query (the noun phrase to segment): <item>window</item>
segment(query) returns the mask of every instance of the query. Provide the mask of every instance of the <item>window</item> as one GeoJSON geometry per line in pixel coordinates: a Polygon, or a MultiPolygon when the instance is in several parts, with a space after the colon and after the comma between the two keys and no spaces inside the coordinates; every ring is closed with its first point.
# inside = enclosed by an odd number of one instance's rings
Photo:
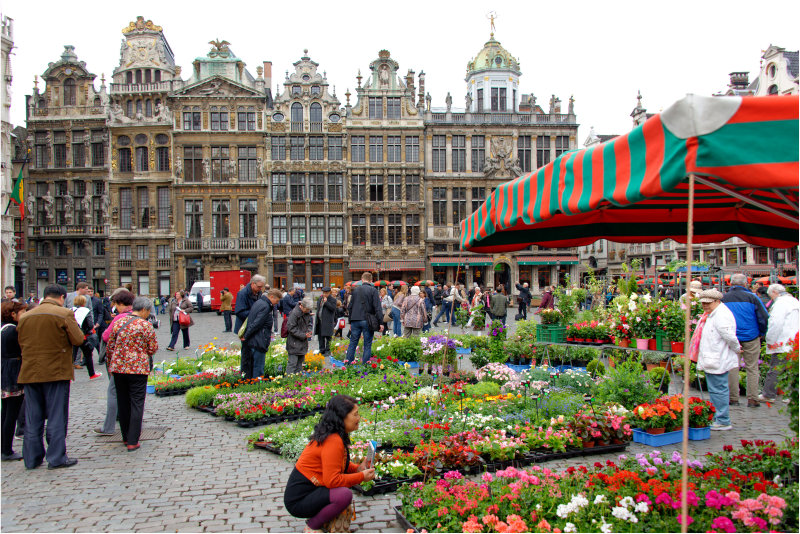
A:
{"type": "Polygon", "coordinates": [[[413,136],[405,136],[406,150],[406,162],[419,162],[419,137],[413,136]]]}
{"type": "Polygon", "coordinates": [[[531,140],[530,136],[520,136],[518,139],[518,158],[522,172],[527,173],[532,170],[531,163],[531,140]]]}
{"type": "Polygon", "coordinates": [[[218,109],[216,106],[212,106],[210,111],[211,119],[211,131],[227,131],[228,129],[229,116],[226,107],[222,107],[218,109]]]}
{"type": "Polygon", "coordinates": [[[382,136],[370,136],[369,141],[370,141],[369,154],[370,155],[369,160],[371,162],[383,162],[383,140],[382,136]]]}
{"type": "Polygon", "coordinates": [[[91,208],[92,212],[91,215],[92,225],[102,225],[104,217],[103,216],[102,199],[97,197],[93,197],[91,201],[91,208]]]}
{"type": "Polygon", "coordinates": [[[93,195],[97,196],[102,195],[105,193],[105,183],[102,181],[97,181],[93,182],[93,195]]]}
{"type": "Polygon", "coordinates": [[[506,88],[502,88],[493,87],[491,90],[491,111],[506,111],[507,107],[506,100],[506,88]]]}
{"type": "Polygon", "coordinates": [[[352,241],[353,245],[366,245],[366,215],[354,215],[351,217],[352,223],[352,241]]]}
{"type": "Polygon", "coordinates": [[[393,246],[402,245],[402,214],[388,214],[388,244],[393,246]]]}
{"type": "Polygon", "coordinates": [[[132,259],[131,252],[131,246],[129,245],[120,245],[119,248],[119,259],[122,260],[130,260],[132,259]]]}
{"type": "Polygon", "coordinates": [[[484,90],[482,89],[477,89],[477,112],[483,112],[484,106],[484,90]]]}
{"type": "Polygon", "coordinates": [[[352,136],[351,141],[351,160],[354,162],[365,162],[365,136],[352,136]]]}
{"type": "Polygon", "coordinates": [[[140,295],[149,296],[150,294],[149,279],[149,275],[144,272],[139,272],[137,276],[138,285],[138,289],[137,293],[140,295]]]}
{"type": "Polygon", "coordinates": [[[290,178],[290,200],[293,202],[301,202],[305,201],[305,174],[301,173],[291,173],[290,178]]]}
{"type": "Polygon", "coordinates": [[[434,135],[432,139],[432,170],[435,172],[442,172],[446,171],[446,135],[434,135]]]}
{"type": "Polygon", "coordinates": [[[369,119],[383,119],[383,104],[382,97],[371,97],[368,99],[369,103],[369,119]]]}
{"type": "Polygon", "coordinates": [[[239,199],[239,238],[255,238],[257,235],[257,199],[239,199]]]}
{"type": "Polygon", "coordinates": [[[185,200],[185,229],[186,237],[195,239],[203,237],[203,219],[202,215],[203,209],[203,200],[185,200]]]}
{"type": "Polygon", "coordinates": [[[63,105],[66,106],[76,105],[76,84],[75,79],[69,78],[64,81],[63,88],[63,105]]]}
{"type": "MultiPolygon", "coordinates": [[[[46,221],[46,213],[45,209],[44,202],[36,201],[36,225],[44,225],[46,221]]],[[[48,185],[45,183],[37,183],[37,197],[41,198],[48,193],[48,185]]],[[[40,256],[44,256],[41,253],[40,256]]]]}
{"type": "Polygon", "coordinates": [[[237,127],[239,131],[255,131],[255,108],[251,106],[247,108],[241,107],[237,108],[237,127]]]}
{"type": "Polygon", "coordinates": [[[138,214],[139,228],[145,229],[149,227],[149,193],[147,187],[140,187],[137,189],[138,205],[138,214]]]}
{"type": "Polygon", "coordinates": [[[329,243],[341,245],[344,240],[343,224],[344,220],[344,216],[329,216],[328,221],[329,243]]]}
{"type": "Polygon", "coordinates": [[[483,171],[485,160],[485,136],[479,135],[475,135],[471,137],[471,171],[479,173],[483,171]]]}
{"type": "Polygon", "coordinates": [[[211,182],[229,182],[231,173],[230,166],[230,148],[227,146],[211,146],[211,182]]]}
{"type": "Polygon", "coordinates": [[[374,202],[379,201],[383,201],[383,175],[371,175],[370,177],[369,200],[374,202]]]}
{"type": "Polygon", "coordinates": [[[202,123],[201,120],[201,113],[199,107],[195,107],[190,111],[183,111],[183,130],[193,130],[197,131],[201,130],[202,123]]]}
{"type": "Polygon", "coordinates": [[[186,146],[184,149],[184,164],[185,182],[201,182],[203,179],[203,171],[202,150],[202,146],[186,146]]]}
{"type": "Polygon", "coordinates": [[[555,157],[557,157],[569,150],[569,136],[556,136],[555,143],[555,157]]]}
{"type": "Polygon", "coordinates": [[[66,167],[66,132],[62,131],[54,131],[54,147],[53,145],[54,153],[54,166],[58,168],[66,167]]]}
{"type": "Polygon", "coordinates": [[[322,108],[320,104],[315,102],[311,104],[310,109],[310,131],[315,132],[322,132],[322,108]]]}
{"type": "Polygon", "coordinates": [[[225,199],[223,200],[212,200],[212,237],[217,238],[229,238],[230,200],[225,199]]]}
{"type": "Polygon", "coordinates": [[[286,159],[286,137],[273,137],[271,141],[272,141],[271,152],[271,159],[274,161],[282,161],[286,159]]]}
{"type": "Polygon", "coordinates": [[[342,137],[338,136],[332,136],[328,138],[328,159],[332,161],[337,161],[343,159],[342,146],[342,137]]]}
{"type": "Polygon", "coordinates": [[[550,138],[545,136],[538,136],[536,141],[537,149],[537,169],[546,165],[550,162],[550,138]]]}
{"type": "Polygon", "coordinates": [[[463,135],[452,135],[452,168],[453,172],[466,172],[466,137],[463,135]]]}
{"type": "Polygon", "coordinates": [[[286,176],[285,173],[273,173],[271,179],[272,186],[271,187],[272,191],[271,196],[273,202],[285,202],[287,198],[286,176]]]}
{"type": "Polygon", "coordinates": [[[296,244],[304,244],[307,242],[306,229],[306,218],[303,216],[293,216],[291,219],[291,243],[296,244]]]}
{"type": "Polygon", "coordinates": [[[137,117],[138,117],[143,114],[143,107],[142,100],[137,100],[136,103],[136,111],[137,117]]]}
{"type": "Polygon", "coordinates": [[[158,229],[170,229],[170,224],[169,217],[171,209],[170,192],[170,187],[159,187],[157,190],[158,229]]]}
{"type": "Polygon", "coordinates": [[[317,244],[324,244],[325,240],[325,216],[311,216],[309,221],[310,229],[310,244],[314,245],[317,244]]]}
{"type": "Polygon", "coordinates": [[[140,260],[147,260],[149,257],[149,247],[146,245],[138,245],[137,248],[137,259],[140,260]]]}
{"type": "Polygon", "coordinates": [[[157,245],[157,259],[171,259],[171,249],[169,245],[157,245]]]}
{"type": "Polygon", "coordinates": [[[135,148],[136,158],[136,172],[145,172],[149,170],[149,166],[148,149],[146,146],[138,146],[135,148]]]}
{"type": "Polygon", "coordinates": [[[309,201],[323,202],[325,198],[325,182],[324,175],[320,173],[309,173],[309,201]]]}
{"type": "Polygon", "coordinates": [[[387,162],[401,162],[401,147],[400,136],[387,136],[387,162]]]}
{"type": "Polygon", "coordinates": [[[391,97],[387,99],[387,118],[392,119],[401,119],[401,98],[397,97],[391,97]]]}
{"type": "Polygon", "coordinates": [[[133,118],[133,101],[129,99],[126,103],[126,116],[130,118],[133,118]]]}
{"type": "Polygon", "coordinates": [[[379,246],[383,245],[384,239],[384,215],[374,215],[370,215],[370,222],[371,244],[374,245],[379,246]]]}
{"type": "Polygon", "coordinates": [[[402,184],[401,175],[392,174],[388,176],[387,199],[389,201],[396,202],[402,200],[401,193],[402,195],[402,184]]]}
{"type": "Polygon", "coordinates": [[[67,256],[68,254],[67,243],[63,241],[57,241],[55,244],[55,255],[58,256],[67,256]]]}
{"type": "Polygon", "coordinates": [[[420,241],[420,214],[410,214],[406,216],[406,243],[409,245],[418,245],[420,241]]]}
{"type": "Polygon", "coordinates": [[[302,104],[296,102],[291,105],[291,132],[303,132],[303,108],[302,104]]]}
{"type": "Polygon", "coordinates": [[[251,182],[256,181],[258,173],[257,164],[257,152],[255,146],[240,146],[238,149],[238,178],[240,182],[251,182]]]}
{"type": "Polygon", "coordinates": [[[474,212],[478,210],[485,200],[486,196],[486,192],[485,188],[479,187],[473,187],[472,190],[471,211],[474,212]]]}
{"type": "Polygon", "coordinates": [[[84,131],[74,131],[72,134],[72,166],[79,168],[85,167],[85,158],[84,135],[84,131]]]}
{"type": "Polygon", "coordinates": [[[272,216],[272,240],[273,244],[286,244],[287,240],[287,221],[285,216],[272,216]]]}
{"type": "Polygon", "coordinates": [[[324,283],[324,264],[323,260],[312,260],[311,266],[312,286],[312,290],[319,290],[323,287],[324,283]]]}
{"type": "Polygon", "coordinates": [[[447,208],[446,192],[446,188],[432,188],[432,196],[433,210],[432,221],[434,225],[445,225],[447,221],[446,206],[447,208]]]}
{"type": "Polygon", "coordinates": [[[466,188],[462,187],[454,187],[452,190],[452,213],[453,215],[452,224],[457,225],[466,217],[466,188]]]}
{"type": "Polygon", "coordinates": [[[406,175],[406,200],[410,202],[420,202],[420,180],[419,175],[406,175]]]}
{"type": "Polygon", "coordinates": [[[47,139],[48,135],[47,132],[36,132],[35,137],[35,164],[37,168],[45,168],[49,161],[47,139]]]}
{"type": "MultiPolygon", "coordinates": [[[[151,117],[153,116],[153,112],[152,101],[148,98],[145,102],[145,116],[147,117],[151,117]]],[[[148,73],[149,75],[149,70],[148,73]]]]}
{"type": "Polygon", "coordinates": [[[93,252],[95,256],[105,256],[106,251],[105,248],[105,241],[103,240],[93,241],[93,252]]]}
{"type": "Polygon", "coordinates": [[[292,96],[300,96],[301,94],[301,87],[298,85],[294,85],[291,90],[292,96]]]}
{"type": "Polygon", "coordinates": [[[104,136],[102,130],[93,130],[91,133],[91,148],[92,166],[103,166],[105,162],[104,147],[104,136]]]}
{"type": "Polygon", "coordinates": [[[118,148],[119,166],[120,172],[132,172],[132,168],[131,149],[126,147],[126,146],[130,144],[130,139],[126,136],[120,136],[118,139],[118,145],[125,148],[118,148]]]}
{"type": "Polygon", "coordinates": [[[156,170],[162,172],[170,172],[169,153],[169,147],[156,147],[156,170]]]}
{"type": "Polygon", "coordinates": [[[132,228],[133,216],[132,193],[131,188],[120,188],[119,192],[120,196],[120,213],[119,226],[121,230],[129,230],[132,228]]]}
{"type": "Polygon", "coordinates": [[[353,175],[351,179],[351,201],[356,202],[362,202],[366,201],[366,181],[364,175],[353,175]]]}
{"type": "Polygon", "coordinates": [[[323,137],[319,136],[310,136],[309,139],[309,160],[323,160],[324,158],[323,137]]]}
{"type": "Polygon", "coordinates": [[[300,136],[293,136],[289,138],[291,142],[290,155],[290,160],[296,161],[305,160],[305,147],[304,138],[300,136]]]}
{"type": "Polygon", "coordinates": [[[311,87],[311,95],[314,96],[319,96],[321,93],[321,87],[316,85],[311,87]]]}
{"type": "Polygon", "coordinates": [[[328,184],[327,199],[331,202],[341,202],[343,199],[343,178],[342,174],[336,173],[332,173],[328,175],[328,184]]]}

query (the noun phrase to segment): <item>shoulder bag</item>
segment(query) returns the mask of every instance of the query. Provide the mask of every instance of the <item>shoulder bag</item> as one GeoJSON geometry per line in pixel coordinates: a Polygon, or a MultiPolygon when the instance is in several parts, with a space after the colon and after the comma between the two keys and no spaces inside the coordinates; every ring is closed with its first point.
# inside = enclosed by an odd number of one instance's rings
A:
{"type": "Polygon", "coordinates": [[[187,327],[191,326],[192,322],[191,318],[188,313],[184,311],[179,309],[179,325],[182,327],[186,326],[187,327]]]}

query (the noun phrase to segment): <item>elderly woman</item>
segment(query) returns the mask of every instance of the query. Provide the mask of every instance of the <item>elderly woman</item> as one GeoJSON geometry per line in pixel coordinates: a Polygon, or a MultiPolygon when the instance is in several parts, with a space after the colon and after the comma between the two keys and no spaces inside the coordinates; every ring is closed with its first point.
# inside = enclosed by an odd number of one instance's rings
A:
{"type": "Polygon", "coordinates": [[[715,408],[715,419],[711,426],[711,430],[724,431],[732,429],[729,413],[729,397],[728,374],[731,369],[738,368],[741,347],[736,335],[736,322],[733,314],[722,301],[723,294],[714,288],[699,292],[698,297],[704,312],[698,322],[690,343],[690,358],[697,361],[697,371],[705,371],[708,390],[711,401],[715,408]]]}
{"type": "Polygon", "coordinates": [[[362,482],[374,480],[374,469],[367,465],[366,457],[360,465],[350,462],[349,454],[350,434],[357,429],[360,421],[359,409],[354,398],[338,394],[329,401],[307,445],[301,454],[289,478],[284,496],[284,502],[288,511],[295,517],[308,518],[304,532],[348,531],[351,515],[347,514],[352,498],[352,491],[348,488],[362,482]]]}
{"type": "Polygon", "coordinates": [[[424,298],[420,297],[420,287],[412,286],[410,295],[404,299],[400,313],[401,317],[400,320],[404,326],[403,336],[407,338],[413,335],[419,335],[427,319],[427,313],[424,298]]]}
{"type": "Polygon", "coordinates": [[[184,291],[176,292],[175,296],[170,300],[169,309],[171,324],[171,331],[172,335],[171,340],[166,350],[173,351],[178,339],[178,333],[181,332],[183,337],[184,350],[190,349],[189,327],[193,325],[193,321],[189,315],[190,325],[181,325],[179,321],[181,314],[190,314],[193,312],[193,306],[184,291]]]}
{"type": "Polygon", "coordinates": [[[312,337],[312,327],[313,319],[312,312],[314,305],[312,298],[307,296],[303,298],[288,316],[288,333],[286,345],[288,356],[287,374],[297,373],[298,374],[302,372],[305,355],[308,350],[309,339],[312,337]]]}
{"type": "Polygon", "coordinates": [[[29,304],[13,301],[2,302],[2,327],[0,335],[1,341],[0,353],[2,365],[2,461],[13,461],[23,459],[22,455],[13,451],[13,440],[24,397],[23,387],[17,382],[21,365],[21,352],[16,327],[20,317],[27,311],[29,304]]]}
{"type": "Polygon", "coordinates": [[[379,297],[381,305],[382,316],[384,317],[384,322],[387,323],[387,328],[382,335],[388,335],[388,324],[391,320],[391,310],[393,305],[393,301],[392,297],[388,295],[386,288],[381,288],[379,293],[379,297]]]}
{"type": "Polygon", "coordinates": [[[119,421],[123,440],[129,452],[139,449],[147,380],[152,366],[152,357],[158,349],[158,345],[155,332],[148,318],[153,309],[153,303],[147,297],[138,297],[134,300],[130,315],[114,324],[107,347],[108,370],[113,374],[117,394],[119,421]]]}
{"type": "Polygon", "coordinates": [[[396,337],[399,337],[403,335],[403,325],[401,317],[401,311],[404,301],[408,295],[408,285],[401,285],[401,286],[394,296],[391,312],[393,327],[393,332],[396,337]]]}
{"type": "MultiPolygon", "coordinates": [[[[768,287],[767,294],[773,300],[769,312],[768,329],[765,336],[766,352],[770,357],[770,369],[765,379],[762,392],[758,399],[769,402],[775,401],[777,393],[776,386],[779,372],[783,369],[788,353],[793,349],[793,342],[798,334],[800,319],[800,302],[788,293],[782,284],[773,284],[768,287]]],[[[797,395],[797,391],[784,393],[784,402],[789,402],[789,395],[797,395]]]]}

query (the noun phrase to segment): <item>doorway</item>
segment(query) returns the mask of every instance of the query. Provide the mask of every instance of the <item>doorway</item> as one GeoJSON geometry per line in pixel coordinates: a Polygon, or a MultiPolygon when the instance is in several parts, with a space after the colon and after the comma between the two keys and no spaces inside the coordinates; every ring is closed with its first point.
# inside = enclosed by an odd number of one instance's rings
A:
{"type": "Polygon", "coordinates": [[[500,262],[494,266],[494,285],[495,289],[499,287],[501,283],[508,293],[509,292],[510,274],[510,267],[508,264],[500,262]]]}

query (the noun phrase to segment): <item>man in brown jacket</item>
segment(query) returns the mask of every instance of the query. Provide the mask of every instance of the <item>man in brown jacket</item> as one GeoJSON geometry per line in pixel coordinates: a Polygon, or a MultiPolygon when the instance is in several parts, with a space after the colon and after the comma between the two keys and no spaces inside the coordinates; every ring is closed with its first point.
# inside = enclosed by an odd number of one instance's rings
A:
{"type": "Polygon", "coordinates": [[[224,332],[232,332],[232,309],[233,296],[226,286],[221,292],[220,297],[220,310],[224,319],[225,328],[224,332]]]}
{"type": "Polygon", "coordinates": [[[84,334],[75,319],[72,311],[64,307],[67,291],[60,285],[49,285],[43,292],[44,299],[39,306],[21,318],[17,327],[19,342],[22,352],[22,362],[18,382],[24,386],[26,400],[25,405],[26,422],[23,449],[23,457],[26,468],[35,469],[47,458],[49,469],[69,467],[77,463],[76,459],[68,458],[66,452],[66,439],[70,385],[70,381],[74,379],[74,370],[72,360],[72,347],[84,343],[84,334]],[[44,423],[47,418],[47,448],[46,453],[43,443],[44,423]]]}

